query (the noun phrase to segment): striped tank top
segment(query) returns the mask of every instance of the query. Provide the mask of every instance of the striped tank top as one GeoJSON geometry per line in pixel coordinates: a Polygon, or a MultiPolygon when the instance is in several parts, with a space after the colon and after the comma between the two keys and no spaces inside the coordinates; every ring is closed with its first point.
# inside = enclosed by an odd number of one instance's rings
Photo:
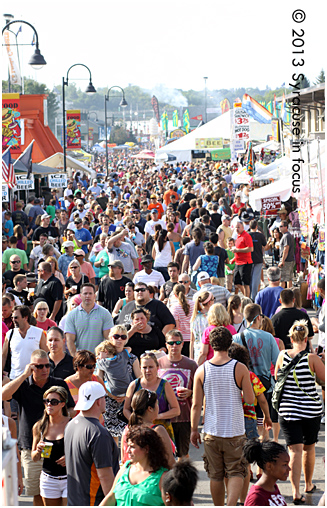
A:
{"type": "Polygon", "coordinates": [[[226,438],[241,436],[245,434],[243,406],[242,404],[241,389],[236,385],[235,374],[236,360],[232,359],[224,365],[216,365],[207,360],[204,364],[204,382],[203,386],[205,397],[205,414],[204,433],[211,435],[226,438]]]}
{"type": "MultiPolygon", "coordinates": [[[[288,421],[295,420],[299,420],[303,418],[314,418],[322,415],[322,405],[318,394],[316,388],[314,373],[310,370],[308,356],[306,353],[301,359],[299,363],[291,369],[285,382],[279,409],[279,415],[288,421]],[[297,378],[298,384],[296,383],[297,378]]],[[[283,360],[283,367],[290,363],[292,359],[286,351],[283,360]]]]}

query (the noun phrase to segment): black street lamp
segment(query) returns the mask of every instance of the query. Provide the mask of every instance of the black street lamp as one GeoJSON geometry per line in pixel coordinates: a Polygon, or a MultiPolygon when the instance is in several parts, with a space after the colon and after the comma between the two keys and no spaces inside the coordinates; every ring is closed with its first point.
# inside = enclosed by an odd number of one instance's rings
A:
{"type": "Polygon", "coordinates": [[[77,63],[79,64],[74,64],[67,70],[66,81],[64,77],[62,79],[62,97],[63,107],[62,105],[63,113],[63,143],[64,165],[64,172],[66,172],[66,120],[65,115],[66,117],[65,104],[65,86],[68,86],[68,76],[69,72],[73,67],[78,66],[82,66],[86,68],[89,72],[89,83],[85,91],[85,93],[90,94],[90,95],[96,93],[96,89],[94,87],[92,83],[92,78],[90,69],[85,65],[83,64],[77,63]]]}
{"type": "Polygon", "coordinates": [[[110,87],[105,95],[105,135],[106,155],[106,173],[108,178],[108,171],[109,173],[108,166],[108,156],[107,135],[107,101],[109,101],[109,99],[110,91],[114,88],[118,88],[121,90],[122,94],[122,99],[120,103],[120,107],[125,108],[128,104],[125,98],[124,90],[119,86],[113,85],[115,86],[110,87]]]}
{"type": "Polygon", "coordinates": [[[91,114],[95,114],[96,116],[96,122],[98,122],[98,117],[96,112],[94,111],[92,111],[87,113],[87,133],[88,147],[87,147],[89,151],[89,145],[90,141],[89,136],[89,122],[90,116],[91,114]]]}
{"type": "MultiPolygon", "coordinates": [[[[39,47],[39,43],[38,34],[36,30],[33,25],[30,24],[30,23],[23,20],[13,20],[8,22],[2,30],[2,35],[3,35],[5,31],[9,29],[9,25],[10,26],[15,23],[22,23],[27,25],[31,27],[36,37],[36,42],[35,44],[36,48],[34,53],[31,57],[28,63],[30,65],[36,70],[37,70],[41,69],[45,64],[46,66],[46,62],[43,56],[40,51],[39,47]]],[[[7,16],[11,16],[9,15],[4,15],[7,16]]],[[[25,44],[21,44],[19,45],[23,45],[25,44]]]]}
{"type": "Polygon", "coordinates": [[[206,82],[208,78],[209,77],[205,77],[203,78],[205,81],[205,123],[207,123],[207,93],[206,82]]]}

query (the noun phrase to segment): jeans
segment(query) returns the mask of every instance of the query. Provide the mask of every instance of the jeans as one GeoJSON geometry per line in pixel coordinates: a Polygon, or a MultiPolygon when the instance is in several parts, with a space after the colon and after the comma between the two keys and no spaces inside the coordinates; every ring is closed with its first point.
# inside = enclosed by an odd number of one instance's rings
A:
{"type": "Polygon", "coordinates": [[[258,292],[258,288],[260,283],[261,277],[261,272],[263,264],[264,263],[256,263],[258,264],[253,264],[252,268],[251,287],[251,298],[254,302],[256,296],[258,292]]]}

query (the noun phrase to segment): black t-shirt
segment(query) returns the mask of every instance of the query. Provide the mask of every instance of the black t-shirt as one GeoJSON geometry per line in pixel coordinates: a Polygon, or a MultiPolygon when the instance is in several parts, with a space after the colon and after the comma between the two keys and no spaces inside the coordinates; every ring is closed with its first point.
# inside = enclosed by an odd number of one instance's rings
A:
{"type": "Polygon", "coordinates": [[[56,365],[55,364],[51,358],[49,356],[50,370],[50,375],[64,380],[66,378],[69,376],[74,374],[75,372],[73,365],[73,357],[67,353],[65,353],[65,355],[63,359],[56,365]]]}
{"type": "Polygon", "coordinates": [[[226,250],[218,246],[216,246],[214,250],[214,254],[218,256],[219,256],[219,261],[217,271],[217,277],[220,278],[225,277],[225,260],[228,259],[228,255],[226,250]]]}
{"type": "Polygon", "coordinates": [[[109,201],[108,197],[104,196],[99,196],[96,200],[99,204],[101,206],[102,210],[105,210],[108,202],[109,201]]]}
{"type": "Polygon", "coordinates": [[[33,234],[32,240],[35,241],[39,241],[40,236],[42,233],[46,233],[54,238],[60,237],[58,228],[57,228],[53,226],[44,227],[40,226],[36,228],[33,234]]]}
{"type": "Polygon", "coordinates": [[[221,217],[222,217],[221,214],[217,213],[212,213],[210,216],[211,220],[214,224],[216,228],[216,229],[220,226],[222,222],[221,217]]]}
{"type": "Polygon", "coordinates": [[[72,276],[67,277],[65,285],[66,290],[67,289],[69,289],[74,286],[77,286],[77,293],[74,294],[80,294],[80,289],[82,284],[89,282],[89,279],[85,274],[81,273],[81,278],[79,282],[74,281],[74,280],[72,277],[72,276]]]}
{"type": "Polygon", "coordinates": [[[55,377],[49,376],[47,383],[41,388],[32,382],[32,376],[31,376],[25,380],[13,395],[12,398],[18,402],[20,410],[19,432],[18,443],[21,449],[31,449],[33,440],[32,429],[35,423],[42,417],[44,412],[43,395],[51,386],[61,386],[65,388],[68,394],[68,402],[67,406],[70,408],[74,408],[75,404],[65,380],[55,377]]]}
{"type": "Polygon", "coordinates": [[[153,327],[151,331],[147,334],[143,334],[136,332],[128,341],[128,347],[131,347],[133,354],[139,358],[147,350],[158,350],[163,347],[165,347],[165,338],[162,332],[157,327],[153,327]]]}
{"type": "Polygon", "coordinates": [[[196,199],[197,197],[194,193],[188,192],[182,197],[186,200],[187,198],[189,201],[193,199],[196,199]]]}
{"type": "Polygon", "coordinates": [[[23,290],[20,292],[17,291],[13,289],[9,289],[11,290],[7,291],[11,293],[19,299],[22,305],[25,305],[30,306],[31,304],[32,303],[28,300],[28,296],[29,294],[27,290],[23,290]]]}
{"type": "Polygon", "coordinates": [[[135,223],[136,227],[138,227],[138,228],[140,232],[140,233],[144,235],[145,232],[144,229],[145,226],[147,221],[146,220],[146,219],[141,216],[140,221],[135,223]]]}
{"type": "Polygon", "coordinates": [[[185,221],[186,220],[186,216],[185,215],[187,211],[190,207],[190,205],[188,201],[180,204],[179,204],[177,209],[181,214],[181,219],[185,221]]]}
{"type": "Polygon", "coordinates": [[[111,314],[118,300],[125,297],[125,284],[131,280],[124,276],[119,280],[114,280],[109,277],[102,278],[99,285],[98,296],[98,301],[102,303],[104,308],[106,308],[111,314]]]}
{"type": "Polygon", "coordinates": [[[197,218],[199,218],[199,208],[195,208],[190,214],[190,218],[191,222],[195,222],[193,221],[197,218]]]}
{"type": "Polygon", "coordinates": [[[263,263],[263,253],[262,249],[267,243],[264,234],[258,231],[254,231],[256,232],[249,232],[249,233],[252,238],[253,244],[253,251],[251,254],[252,258],[252,262],[255,264],[263,263]]]}
{"type": "Polygon", "coordinates": [[[14,271],[10,270],[6,271],[3,275],[3,278],[6,280],[10,280],[11,284],[11,288],[12,287],[14,286],[13,281],[14,277],[19,274],[26,275],[24,274],[28,273],[27,271],[21,268],[19,271],[14,271]]]}
{"type": "Polygon", "coordinates": [[[307,325],[309,332],[309,337],[313,337],[314,333],[311,321],[307,313],[298,309],[294,308],[283,308],[271,318],[275,331],[275,336],[281,339],[284,342],[286,350],[287,349],[291,348],[290,338],[288,337],[289,331],[292,326],[296,320],[300,320],[304,319],[307,321],[307,325]]]}
{"type": "MultiPolygon", "coordinates": [[[[147,304],[142,306],[148,309],[151,313],[149,324],[151,326],[155,326],[161,330],[167,325],[172,324],[175,326],[177,325],[173,316],[165,304],[159,300],[151,299],[147,304]]],[[[125,326],[131,324],[131,312],[136,308],[142,307],[139,305],[137,306],[135,301],[132,301],[122,308],[120,313],[117,318],[117,324],[124,324],[125,326]]]]}
{"type": "MultiPolygon", "coordinates": [[[[50,313],[52,313],[54,305],[56,301],[63,300],[63,288],[62,284],[59,279],[53,275],[46,281],[41,280],[36,287],[35,292],[35,297],[42,299],[46,301],[49,307],[50,313]]],[[[56,317],[57,318],[59,313],[58,313],[56,317]]]]}
{"type": "Polygon", "coordinates": [[[27,214],[21,210],[17,211],[14,211],[12,214],[12,219],[14,226],[19,225],[22,227],[24,235],[25,233],[26,235],[26,228],[29,224],[29,220],[27,214]]]}

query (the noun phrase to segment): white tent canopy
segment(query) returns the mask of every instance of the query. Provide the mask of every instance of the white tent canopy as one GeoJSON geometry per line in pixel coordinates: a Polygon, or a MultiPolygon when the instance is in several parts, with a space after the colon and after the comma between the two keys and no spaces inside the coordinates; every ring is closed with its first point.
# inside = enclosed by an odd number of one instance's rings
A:
{"type": "MultiPolygon", "coordinates": [[[[96,172],[95,171],[76,159],[73,158],[66,154],[66,165],[67,169],[81,170],[82,172],[86,172],[90,174],[92,178],[96,176],[96,172]]],[[[64,169],[64,154],[58,151],[57,153],[42,161],[40,164],[46,166],[62,170],[64,169]]]]}
{"type": "Polygon", "coordinates": [[[287,177],[291,175],[292,165],[291,161],[289,157],[284,156],[277,159],[270,164],[264,165],[259,162],[255,163],[254,180],[266,180],[273,179],[275,180],[287,177]]]}
{"type": "Polygon", "coordinates": [[[281,201],[286,201],[290,198],[292,191],[292,179],[289,175],[289,177],[277,181],[259,188],[249,193],[249,203],[254,211],[260,211],[262,207],[261,199],[264,198],[277,196],[280,197],[281,201]]]}
{"type": "MultiPolygon", "coordinates": [[[[186,135],[171,143],[162,147],[156,151],[156,156],[164,153],[176,156],[176,162],[191,161],[191,151],[196,149],[195,142],[196,138],[217,138],[230,139],[231,129],[230,112],[228,111],[186,135]]],[[[271,124],[261,124],[255,120],[250,120],[250,135],[251,139],[260,140],[265,140],[268,134],[271,134],[271,124]]]]}

